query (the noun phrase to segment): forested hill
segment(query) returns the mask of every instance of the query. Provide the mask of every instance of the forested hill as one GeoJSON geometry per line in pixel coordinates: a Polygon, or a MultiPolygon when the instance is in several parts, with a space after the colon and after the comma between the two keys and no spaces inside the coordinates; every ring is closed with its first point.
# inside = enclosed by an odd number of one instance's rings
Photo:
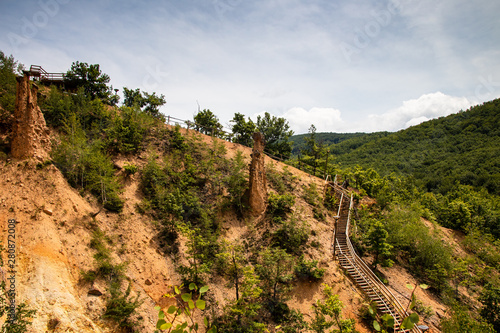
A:
{"type": "Polygon", "coordinates": [[[430,191],[446,192],[453,187],[456,181],[466,185],[486,188],[491,194],[500,194],[500,98],[458,113],[437,119],[428,121],[419,125],[392,134],[378,133],[354,136],[330,147],[334,162],[344,167],[356,165],[373,168],[383,175],[394,172],[412,175],[430,191]]]}
{"type": "MultiPolygon", "coordinates": [[[[390,132],[364,133],[331,133],[316,133],[316,137],[319,143],[326,145],[336,145],[341,146],[337,145],[345,141],[350,143],[342,147],[347,148],[347,152],[360,146],[366,143],[371,140],[380,138],[390,134],[390,132]]],[[[306,139],[309,134],[301,134],[297,135],[293,135],[290,139],[293,143],[292,154],[296,156],[305,148],[306,144],[306,139]]]]}

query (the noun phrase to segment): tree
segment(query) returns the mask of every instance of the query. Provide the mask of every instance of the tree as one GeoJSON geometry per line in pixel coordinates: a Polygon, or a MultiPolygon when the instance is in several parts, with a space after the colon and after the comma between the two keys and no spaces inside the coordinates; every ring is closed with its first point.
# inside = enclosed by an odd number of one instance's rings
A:
{"type": "Polygon", "coordinates": [[[231,204],[236,210],[239,215],[242,217],[245,209],[244,199],[243,201],[244,194],[248,186],[247,164],[245,162],[242,152],[238,150],[236,156],[232,160],[232,166],[230,175],[225,178],[225,183],[228,190],[229,198],[231,204]]]}
{"type": "Polygon", "coordinates": [[[8,57],[0,50],[0,108],[4,110],[0,110],[0,123],[5,121],[9,115],[13,113],[15,108],[16,88],[16,74],[21,72],[23,68],[22,64],[18,64],[14,59],[12,55],[8,57]]]}
{"type": "Polygon", "coordinates": [[[138,107],[148,114],[154,117],[163,121],[166,119],[159,111],[159,107],[166,103],[165,96],[163,95],[157,96],[155,92],[151,94],[145,92],[141,92],[139,88],[135,89],[135,90],[124,87],[124,105],[130,107],[138,107]]]}
{"type": "Polygon", "coordinates": [[[238,143],[249,147],[253,147],[253,134],[257,128],[254,122],[249,118],[246,122],[244,115],[240,113],[236,113],[233,118],[230,122],[235,124],[231,126],[232,134],[232,142],[238,143]]]}
{"type": "Polygon", "coordinates": [[[282,301],[284,296],[289,290],[289,284],[292,280],[294,275],[293,272],[294,261],[293,256],[287,253],[284,249],[276,248],[270,248],[261,252],[261,263],[257,266],[257,270],[261,279],[264,283],[266,293],[271,299],[273,301],[277,303],[282,301]]]}
{"type": "Polygon", "coordinates": [[[217,137],[223,138],[224,136],[223,128],[219,121],[218,117],[214,114],[208,109],[204,109],[203,111],[199,111],[194,117],[195,129],[201,133],[208,135],[211,135],[217,137]]]}
{"type": "Polygon", "coordinates": [[[223,244],[224,250],[217,254],[216,256],[221,264],[219,265],[223,275],[229,278],[235,289],[235,297],[238,302],[240,295],[240,281],[243,276],[243,272],[245,265],[246,260],[243,254],[243,247],[239,244],[231,244],[224,241],[223,244]]]}
{"type": "Polygon", "coordinates": [[[243,276],[241,280],[241,297],[240,297],[232,302],[226,307],[223,315],[216,319],[219,328],[219,332],[227,332],[258,333],[266,331],[264,323],[260,322],[262,319],[262,306],[260,300],[263,291],[259,286],[261,282],[258,276],[250,265],[243,268],[243,276]]]}
{"type": "Polygon", "coordinates": [[[331,287],[327,284],[323,284],[324,287],[323,292],[326,297],[325,301],[317,300],[315,308],[314,306],[315,316],[311,324],[312,330],[317,333],[326,333],[330,327],[335,325],[339,329],[330,332],[348,333],[355,332],[353,319],[343,319],[341,313],[344,306],[338,295],[334,294],[331,287]]]}
{"type": "Polygon", "coordinates": [[[183,277],[186,282],[193,283],[198,285],[202,284],[205,274],[209,272],[210,268],[208,262],[206,252],[205,250],[209,243],[202,234],[199,228],[190,229],[187,225],[179,225],[179,228],[184,235],[188,238],[187,244],[187,256],[188,266],[181,265],[179,269],[183,277]]]}
{"type": "Polygon", "coordinates": [[[309,135],[304,139],[306,143],[305,148],[301,151],[302,157],[302,161],[309,165],[313,167],[313,175],[316,175],[316,170],[320,163],[322,159],[326,157],[327,150],[324,144],[317,139],[316,132],[316,127],[312,124],[309,129],[309,135]]]}
{"type": "Polygon", "coordinates": [[[106,102],[111,105],[115,105],[118,101],[119,97],[117,95],[113,95],[112,90],[113,92],[112,86],[108,86],[110,79],[109,75],[101,72],[99,64],[92,64],[90,65],[84,62],[75,61],[72,65],[70,70],[68,70],[65,76],[66,85],[72,86],[76,88],[83,87],[86,95],[94,99],[98,98],[106,102]]]}
{"type": "Polygon", "coordinates": [[[393,246],[387,242],[388,234],[383,225],[380,221],[375,221],[368,234],[368,240],[371,250],[375,252],[374,268],[380,263],[381,263],[385,266],[391,267],[394,262],[387,257],[391,255],[391,250],[393,246]]]}
{"type": "Polygon", "coordinates": [[[293,142],[289,141],[289,138],[295,133],[290,128],[287,119],[272,116],[266,111],[264,117],[258,116],[257,121],[257,128],[264,136],[266,143],[266,150],[270,152],[271,154],[282,157],[286,159],[290,157],[292,149],[293,142]]]}

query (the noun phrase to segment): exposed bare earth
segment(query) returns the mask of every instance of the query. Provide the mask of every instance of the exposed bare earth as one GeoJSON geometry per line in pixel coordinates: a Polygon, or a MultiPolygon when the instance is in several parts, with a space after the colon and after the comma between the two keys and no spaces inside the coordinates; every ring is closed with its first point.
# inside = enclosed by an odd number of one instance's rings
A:
{"type": "MultiPolygon", "coordinates": [[[[92,220],[89,214],[98,210],[95,199],[89,196],[83,197],[68,184],[58,169],[50,165],[38,171],[34,160],[9,160],[0,167],[0,220],[2,224],[2,243],[7,244],[7,220],[14,218],[18,221],[16,232],[17,266],[16,283],[18,302],[26,301],[30,307],[38,311],[29,332],[46,332],[49,319],[58,319],[57,332],[117,332],[113,323],[100,319],[105,307],[105,300],[109,292],[101,281],[92,286],[79,283],[80,271],[93,268],[93,250],[89,248],[92,220]],[[102,292],[104,296],[94,296],[87,294],[92,288],[102,292]]],[[[162,297],[171,285],[181,283],[172,260],[161,253],[154,239],[157,232],[153,221],[136,212],[135,205],[142,200],[137,174],[128,179],[118,171],[124,185],[123,198],[127,200],[122,214],[101,212],[96,218],[97,224],[112,240],[114,263],[127,262],[126,275],[132,283],[132,295],[139,293],[144,301],[137,312],[144,318],[142,332],[152,332],[157,319],[156,304],[167,306],[167,299],[162,297]]],[[[310,207],[301,197],[302,185],[315,182],[321,190],[324,181],[293,168],[287,167],[297,177],[295,213],[304,221],[309,224],[315,236],[310,237],[321,244],[318,248],[308,247],[305,258],[319,260],[320,266],[327,269],[323,282],[332,286],[345,305],[344,315],[355,319],[360,323],[358,316],[360,306],[365,302],[364,297],[334,261],[331,254],[332,218],[328,216],[324,222],[315,221],[310,207]]],[[[296,284],[289,306],[303,312],[307,321],[313,315],[312,307],[316,300],[321,298],[322,283],[301,282],[296,284]]],[[[256,219],[250,217],[242,221],[231,215],[222,216],[224,230],[223,237],[232,240],[251,236],[259,230],[254,227],[256,219]]],[[[383,270],[389,281],[389,285],[402,302],[406,302],[411,291],[404,287],[407,282],[413,283],[417,282],[399,266],[383,270]]],[[[215,298],[222,306],[234,293],[221,278],[209,284],[215,298]]],[[[420,290],[417,295],[427,305],[431,305],[438,314],[443,315],[447,309],[428,292],[420,290]]],[[[251,149],[223,141],[226,147],[228,157],[234,157],[237,151],[242,151],[249,163],[251,149]]],[[[132,160],[123,157],[115,161],[119,167],[132,162],[140,167],[148,160],[146,152],[132,160]]],[[[266,164],[274,163],[279,171],[285,166],[266,157],[266,164]]],[[[200,134],[202,141],[211,144],[214,139],[200,134]]],[[[359,332],[370,332],[361,324],[356,324],[359,332]]],[[[430,317],[429,324],[438,322],[438,316],[430,317]]],[[[455,236],[444,231],[443,236],[450,240],[455,236]]]]}

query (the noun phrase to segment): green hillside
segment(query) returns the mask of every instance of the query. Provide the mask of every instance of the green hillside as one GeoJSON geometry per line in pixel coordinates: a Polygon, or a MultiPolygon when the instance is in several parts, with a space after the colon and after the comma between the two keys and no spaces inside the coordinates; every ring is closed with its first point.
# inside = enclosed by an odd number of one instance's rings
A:
{"type": "MultiPolygon", "coordinates": [[[[347,141],[350,144],[344,145],[345,149],[350,150],[354,149],[370,141],[371,140],[381,138],[391,133],[387,132],[378,132],[369,134],[365,133],[315,133],[318,141],[326,145],[336,145],[340,147],[340,144],[347,141]]],[[[297,156],[306,146],[306,142],[305,138],[310,134],[301,134],[297,135],[293,135],[290,139],[293,143],[292,154],[297,156]]]]}
{"type": "Polygon", "coordinates": [[[430,191],[448,192],[457,180],[463,185],[471,185],[477,188],[482,187],[486,188],[490,194],[500,194],[500,101],[498,99],[472,108],[466,111],[426,122],[402,131],[386,135],[374,134],[356,137],[340,142],[331,146],[334,163],[338,163],[343,166],[350,166],[359,165],[373,168],[383,175],[393,172],[412,175],[430,191]],[[379,135],[379,138],[373,139],[373,135],[379,135]]]}

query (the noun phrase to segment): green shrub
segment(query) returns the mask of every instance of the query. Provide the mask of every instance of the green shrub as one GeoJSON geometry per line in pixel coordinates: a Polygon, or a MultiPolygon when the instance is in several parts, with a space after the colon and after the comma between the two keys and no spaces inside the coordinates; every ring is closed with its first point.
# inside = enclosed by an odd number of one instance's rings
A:
{"type": "Polygon", "coordinates": [[[492,325],[488,324],[481,318],[476,318],[464,307],[457,305],[455,305],[452,310],[450,317],[444,318],[441,322],[443,333],[495,333],[495,330],[492,325]]]}
{"type": "Polygon", "coordinates": [[[295,182],[297,178],[289,171],[288,166],[283,167],[283,171],[281,172],[277,171],[273,163],[269,163],[266,167],[266,177],[273,189],[275,189],[279,194],[283,194],[288,191],[291,191],[295,189],[295,182]]]}
{"type": "Polygon", "coordinates": [[[317,268],[318,260],[309,261],[305,260],[302,254],[299,261],[295,267],[294,271],[297,278],[305,280],[313,281],[317,281],[322,279],[326,270],[323,268],[317,268]]]}
{"type": "Polygon", "coordinates": [[[295,203],[295,197],[291,194],[285,194],[281,195],[270,193],[268,200],[268,205],[267,209],[268,213],[273,216],[282,217],[286,215],[291,212],[291,209],[295,203]]]}
{"type": "Polygon", "coordinates": [[[132,320],[132,316],[135,311],[143,302],[142,300],[139,300],[140,294],[139,294],[134,298],[130,297],[131,287],[131,282],[128,287],[124,294],[120,291],[120,284],[112,284],[110,290],[111,296],[108,300],[106,304],[106,309],[103,315],[103,318],[108,318],[113,320],[118,323],[120,327],[125,327],[131,329],[138,325],[137,320],[132,320]]]}
{"type": "Polygon", "coordinates": [[[317,187],[315,183],[311,183],[307,186],[302,187],[304,191],[303,193],[303,197],[306,202],[312,206],[318,206],[321,201],[321,199],[317,190],[317,187]]]}
{"type": "Polygon", "coordinates": [[[299,254],[303,251],[302,247],[307,243],[310,234],[309,229],[303,222],[298,222],[294,217],[292,219],[283,223],[273,234],[273,240],[275,244],[284,249],[289,253],[299,254]]]}
{"type": "Polygon", "coordinates": [[[108,149],[117,153],[134,153],[139,150],[143,141],[148,128],[154,124],[153,118],[143,112],[138,108],[122,107],[117,115],[116,114],[110,126],[106,130],[106,138],[108,149]]]}
{"type": "Polygon", "coordinates": [[[138,170],[138,167],[136,165],[130,164],[125,164],[123,168],[127,176],[135,174],[138,170]]]}

